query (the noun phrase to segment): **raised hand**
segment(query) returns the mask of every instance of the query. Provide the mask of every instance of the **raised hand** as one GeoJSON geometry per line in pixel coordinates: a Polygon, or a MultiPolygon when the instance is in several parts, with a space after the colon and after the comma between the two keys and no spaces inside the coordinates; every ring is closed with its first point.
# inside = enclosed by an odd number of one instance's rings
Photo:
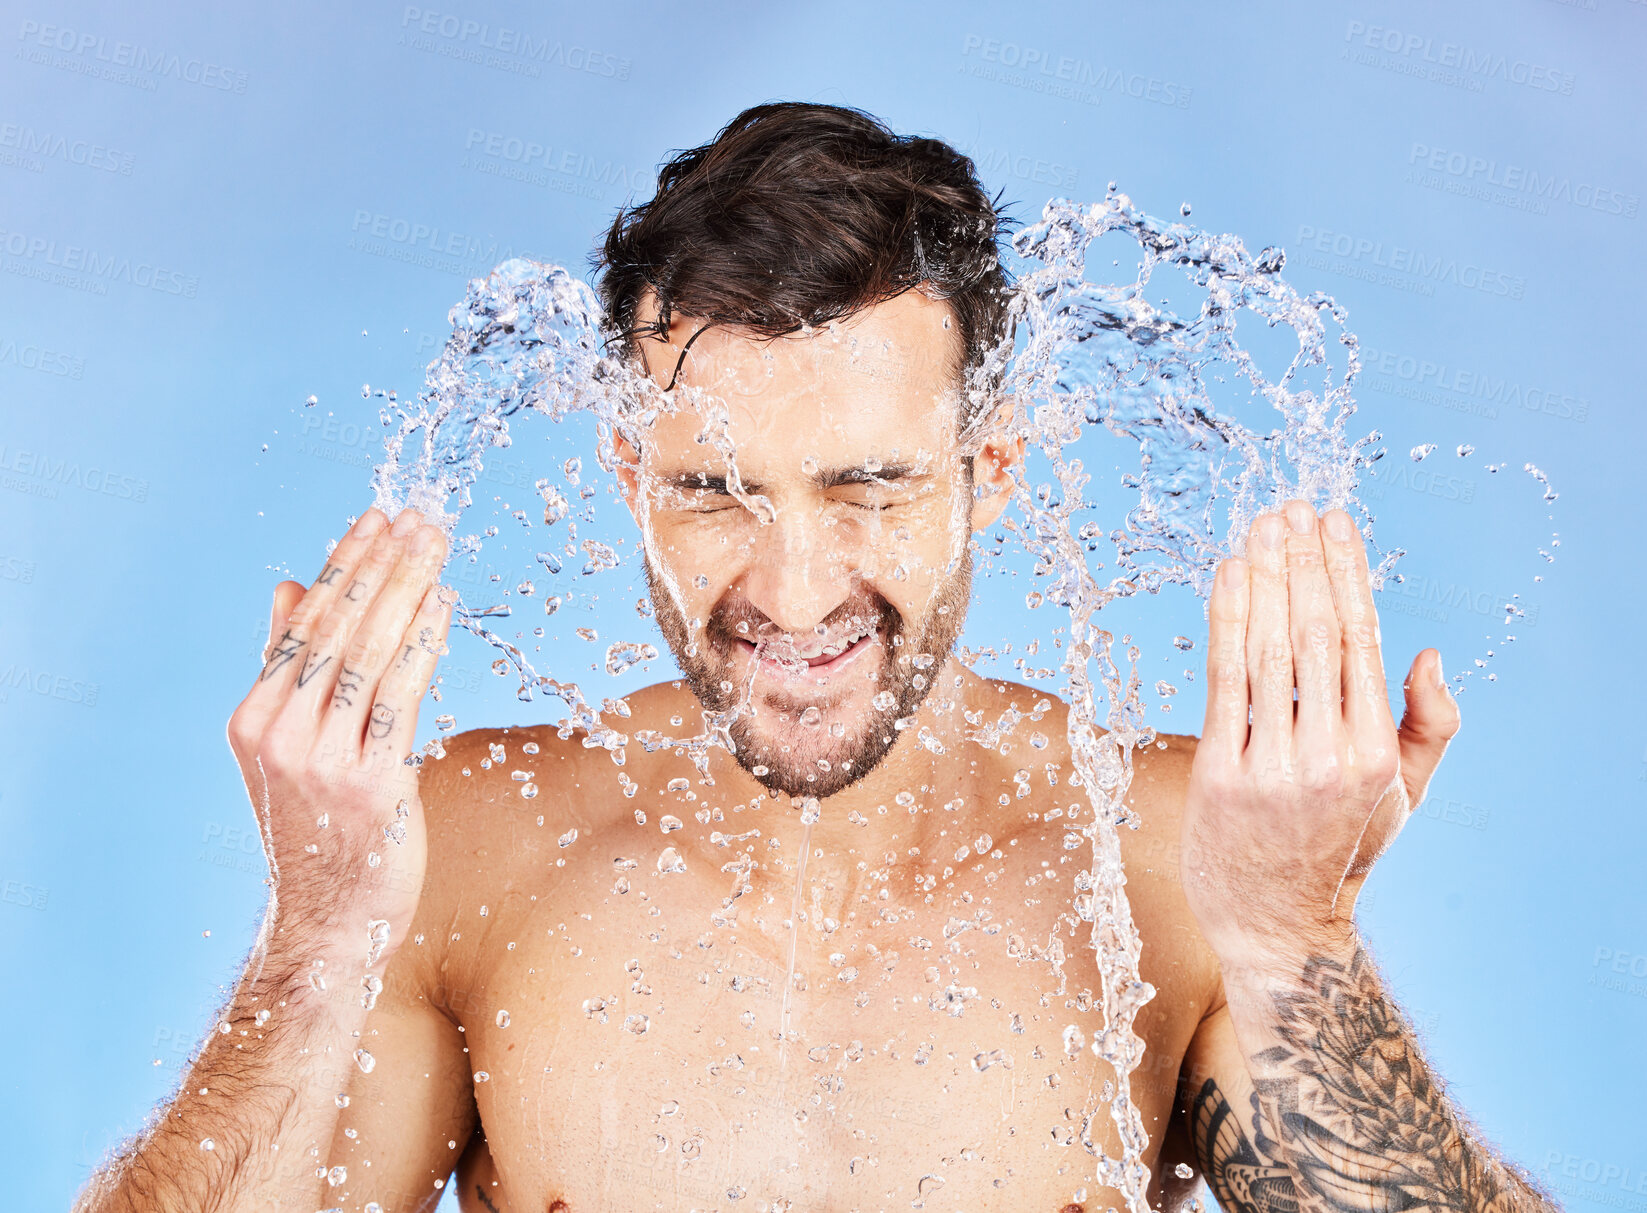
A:
{"type": "Polygon", "coordinates": [[[1320,519],[1308,502],[1292,501],[1282,513],[1263,514],[1253,523],[1245,558],[1221,563],[1211,601],[1206,725],[1194,759],[1185,811],[1182,873],[1187,897],[1209,941],[1221,955],[1290,950],[1353,933],[1351,910],[1361,882],[1419,802],[1459,722],[1458,708],[1445,688],[1439,653],[1427,648],[1416,657],[1405,685],[1406,712],[1398,729],[1389,708],[1365,549],[1349,515],[1334,509],[1320,519]]]}
{"type": "Polygon", "coordinates": [[[312,587],[286,581],[276,588],[264,668],[229,722],[228,734],[260,824],[272,881],[271,929],[291,948],[376,964],[400,943],[416,909],[427,851],[415,767],[409,764],[420,701],[429,684],[450,623],[451,594],[435,584],[447,549],[443,533],[405,509],[391,528],[382,512],[370,508],[339,543],[312,587]]]}

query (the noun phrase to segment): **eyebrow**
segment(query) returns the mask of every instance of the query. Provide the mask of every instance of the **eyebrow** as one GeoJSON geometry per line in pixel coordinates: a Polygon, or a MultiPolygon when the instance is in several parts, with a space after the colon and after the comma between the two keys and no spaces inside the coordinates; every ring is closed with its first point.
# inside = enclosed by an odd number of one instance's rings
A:
{"type": "MultiPolygon", "coordinates": [[[[908,463],[885,464],[873,473],[864,467],[821,468],[807,477],[815,488],[825,490],[848,485],[890,483],[917,483],[930,479],[930,474],[917,470],[916,465],[908,463]]],[[[712,494],[730,495],[728,477],[724,474],[695,471],[681,471],[659,475],[658,480],[666,487],[688,492],[701,491],[712,494]]],[[[765,486],[745,479],[742,483],[742,492],[752,495],[759,495],[765,486]]]]}

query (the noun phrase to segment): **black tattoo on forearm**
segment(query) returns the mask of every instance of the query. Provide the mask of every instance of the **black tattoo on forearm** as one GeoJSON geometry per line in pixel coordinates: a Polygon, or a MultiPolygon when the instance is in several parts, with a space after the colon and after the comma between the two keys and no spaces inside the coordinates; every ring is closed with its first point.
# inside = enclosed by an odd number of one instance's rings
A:
{"type": "Polygon", "coordinates": [[[373,738],[380,740],[387,737],[393,728],[395,717],[395,712],[384,704],[378,702],[373,708],[370,717],[368,731],[373,738]]]}
{"type": "Polygon", "coordinates": [[[311,653],[303,669],[298,676],[297,685],[302,688],[317,674],[327,666],[332,658],[332,655],[328,655],[316,661],[316,654],[311,653]]]}
{"type": "Polygon", "coordinates": [[[266,663],[258,681],[266,680],[291,661],[304,648],[306,641],[295,638],[288,628],[271,647],[266,659],[266,663]]]}
{"type": "Polygon", "coordinates": [[[1275,995],[1279,1032],[1285,1043],[1255,1057],[1255,1074],[1291,1073],[1260,1079],[1256,1095],[1265,1115],[1254,1118],[1255,1153],[1286,1164],[1293,1175],[1298,1208],[1326,1213],[1399,1213],[1408,1209],[1511,1213],[1561,1208],[1518,1169],[1497,1156],[1453,1106],[1422,1057],[1414,1035],[1383,990],[1370,957],[1359,945],[1349,963],[1317,956],[1306,964],[1302,989],[1275,995]]]}
{"type": "MultiPolygon", "coordinates": [[[[1203,1176],[1225,1213],[1297,1213],[1298,1201],[1292,1174],[1277,1155],[1261,1154],[1241,1128],[1238,1116],[1215,1081],[1209,1078],[1203,1085],[1191,1109],[1192,1136],[1203,1176]]],[[[1257,1093],[1251,1095],[1253,1133],[1266,1148],[1275,1145],[1262,1134],[1257,1093]]]]}
{"type": "Polygon", "coordinates": [[[476,1188],[476,1195],[490,1213],[499,1213],[497,1206],[490,1200],[483,1186],[477,1183],[476,1188]]]}
{"type": "Polygon", "coordinates": [[[333,707],[353,706],[353,695],[360,687],[364,678],[364,672],[353,670],[344,663],[340,668],[337,685],[334,691],[333,707]]]}

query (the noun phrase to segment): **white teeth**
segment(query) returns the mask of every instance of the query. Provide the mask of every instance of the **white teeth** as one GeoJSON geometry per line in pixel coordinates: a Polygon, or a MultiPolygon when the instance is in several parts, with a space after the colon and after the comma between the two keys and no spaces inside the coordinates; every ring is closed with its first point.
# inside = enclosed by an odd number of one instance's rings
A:
{"type": "Polygon", "coordinates": [[[869,626],[859,626],[841,637],[817,646],[797,647],[791,639],[787,638],[770,643],[765,646],[763,655],[780,662],[794,663],[805,662],[822,657],[833,658],[838,656],[861,640],[873,634],[873,628],[869,626]]]}

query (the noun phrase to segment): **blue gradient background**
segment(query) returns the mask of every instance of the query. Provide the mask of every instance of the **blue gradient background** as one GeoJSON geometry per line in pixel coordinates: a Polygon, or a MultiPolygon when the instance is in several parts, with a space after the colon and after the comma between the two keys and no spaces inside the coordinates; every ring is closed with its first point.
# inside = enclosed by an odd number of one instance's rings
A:
{"type": "MultiPolygon", "coordinates": [[[[1544,1177],[1573,1209],[1647,1209],[1647,897],[1639,634],[1642,399],[1636,362],[1647,170],[1642,154],[1647,5],[1631,0],[1325,4],[979,5],[838,4],[794,10],[476,5],[427,10],[560,43],[559,60],[461,58],[479,39],[421,33],[402,5],[13,4],[0,15],[0,557],[0,961],[5,1080],[0,1135],[15,1209],[62,1208],[103,1153],[167,1094],[252,941],[265,887],[250,814],[222,730],[256,669],[272,583],[289,567],[306,580],[345,517],[364,509],[375,414],[361,383],[413,392],[468,276],[518,252],[582,266],[595,235],[668,150],[700,143],[742,107],[774,97],[848,103],[972,150],[1025,219],[1052,193],[1096,198],[1111,179],[1158,215],[1193,201],[1195,222],[1289,250],[1289,279],[1336,295],[1365,346],[1389,358],[1363,375],[1360,422],[1382,428],[1395,454],[1429,440],[1442,450],[1374,501],[1382,540],[1405,547],[1422,585],[1384,613],[1392,665],[1432,642],[1466,665],[1502,630],[1481,597],[1520,591],[1538,613],[1462,700],[1467,723],[1420,813],[1376,871],[1363,901],[1366,932],[1455,1098],[1508,1153],[1544,1177]],[[1450,151],[1601,189],[1635,213],[1448,193],[1450,151]],[[101,292],[52,281],[38,240],[163,268],[182,294],[106,279],[101,292]],[[1519,298],[1379,267],[1397,246],[1517,282],[1519,298]],[[554,148],[536,181],[509,180],[483,148],[490,134],[554,148]],[[415,256],[405,242],[363,240],[377,216],[429,228],[456,256],[415,256]],[[1446,43],[1507,69],[1463,80],[1428,78],[1446,43]],[[143,47],[163,68],[94,75],[120,41],[143,47]],[[1551,524],[1519,465],[1540,464],[1562,492],[1551,524]],[[1458,389],[1461,370],[1514,386],[1495,406],[1458,389]],[[1554,525],[1563,540],[1554,565],[1535,555],[1554,525]],[[1075,96],[1046,91],[1061,55],[1075,96]],[[68,31],[65,51],[40,45],[46,25],[68,31]]],[[[464,726],[553,718],[555,705],[518,705],[488,672],[488,651],[458,637],[447,699],[464,726]]],[[[1145,675],[1174,676],[1162,638],[1200,629],[1198,604],[1181,592],[1147,603],[1145,675]]],[[[977,644],[1021,628],[1021,591],[985,588],[968,637],[977,644]]],[[[1197,687],[1184,686],[1162,728],[1195,729],[1197,687]]],[[[531,484],[528,452],[500,491],[531,484]]]]}

